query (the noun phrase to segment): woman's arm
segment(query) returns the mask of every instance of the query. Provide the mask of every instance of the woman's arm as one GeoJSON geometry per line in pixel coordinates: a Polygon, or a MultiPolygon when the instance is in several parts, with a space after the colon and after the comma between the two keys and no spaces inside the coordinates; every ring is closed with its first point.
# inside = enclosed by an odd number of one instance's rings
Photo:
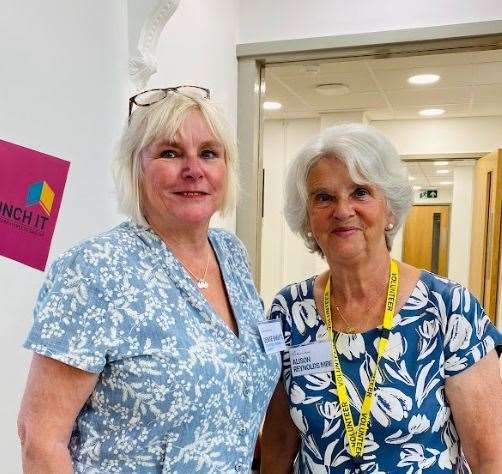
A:
{"type": "Polygon", "coordinates": [[[494,350],[465,371],[446,380],[445,391],[452,410],[453,419],[460,438],[462,448],[474,474],[502,474],[502,388],[501,365],[494,350]]]}
{"type": "Polygon", "coordinates": [[[73,472],[73,465],[69,454],[68,445],[75,420],[81,408],[92,392],[98,378],[97,374],[89,373],[41,355],[34,354],[31,365],[18,419],[18,432],[22,447],[23,469],[24,474],[65,474],[73,472]]]}
{"type": "Polygon", "coordinates": [[[268,408],[263,429],[261,444],[261,474],[288,474],[292,472],[293,464],[298,451],[299,441],[299,433],[290,416],[288,402],[283,384],[280,380],[276,388],[268,408]]]}

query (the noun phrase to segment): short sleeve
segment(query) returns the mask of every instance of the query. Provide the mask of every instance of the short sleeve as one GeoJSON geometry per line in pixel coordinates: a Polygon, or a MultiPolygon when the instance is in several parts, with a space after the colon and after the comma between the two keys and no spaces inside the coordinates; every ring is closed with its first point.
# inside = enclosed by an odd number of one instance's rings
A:
{"type": "Polygon", "coordinates": [[[100,288],[103,273],[93,260],[90,250],[77,249],[69,251],[53,263],[49,271],[45,282],[40,290],[34,311],[34,323],[23,346],[37,353],[57,360],[69,365],[89,372],[100,373],[105,365],[108,352],[116,343],[113,329],[109,324],[109,315],[111,303],[107,303],[107,290],[100,288]]]}
{"type": "Polygon", "coordinates": [[[451,305],[446,324],[444,339],[445,377],[456,375],[474,364],[495,348],[499,354],[502,348],[502,335],[495,327],[490,320],[484,309],[476,298],[464,287],[457,285],[451,290],[451,305]]]}

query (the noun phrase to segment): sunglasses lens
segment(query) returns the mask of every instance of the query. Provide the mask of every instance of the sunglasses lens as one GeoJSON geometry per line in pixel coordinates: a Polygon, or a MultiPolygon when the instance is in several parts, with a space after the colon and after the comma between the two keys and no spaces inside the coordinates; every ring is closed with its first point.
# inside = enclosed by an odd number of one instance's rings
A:
{"type": "Polygon", "coordinates": [[[150,105],[159,101],[163,99],[167,96],[167,92],[163,90],[149,90],[151,91],[146,91],[142,93],[135,97],[135,102],[139,105],[145,106],[150,105]]]}
{"type": "Polygon", "coordinates": [[[184,86],[177,88],[175,91],[189,97],[200,98],[209,98],[209,96],[208,91],[202,88],[193,86],[184,86]]]}

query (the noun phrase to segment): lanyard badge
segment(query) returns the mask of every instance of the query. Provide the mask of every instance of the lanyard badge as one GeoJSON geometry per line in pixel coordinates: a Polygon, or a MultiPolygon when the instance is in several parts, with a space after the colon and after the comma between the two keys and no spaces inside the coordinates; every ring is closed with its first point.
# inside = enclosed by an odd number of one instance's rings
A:
{"type": "Polygon", "coordinates": [[[369,423],[371,407],[374,395],[377,375],[380,360],[384,353],[387,346],[396,306],[399,283],[399,272],[396,260],[391,260],[389,279],[383,324],[380,336],[375,370],[371,377],[363,402],[358,425],[354,424],[347,391],[344,381],[343,373],[336,349],[336,340],[333,336],[330,299],[331,291],[331,274],[327,280],[324,291],[323,301],[325,321],[329,340],[331,344],[333,363],[333,371],[343,419],[349,446],[349,453],[354,457],[362,457],[369,423]]]}

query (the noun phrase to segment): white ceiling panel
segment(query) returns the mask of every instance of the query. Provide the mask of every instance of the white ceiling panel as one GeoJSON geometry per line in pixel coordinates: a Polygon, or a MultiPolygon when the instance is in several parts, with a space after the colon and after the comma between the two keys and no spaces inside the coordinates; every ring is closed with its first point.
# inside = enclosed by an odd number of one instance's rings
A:
{"type": "Polygon", "coordinates": [[[394,108],[408,107],[412,106],[419,107],[425,107],[458,104],[466,104],[469,102],[471,95],[470,87],[454,87],[450,88],[440,88],[428,89],[391,91],[385,94],[394,108]]]}
{"type": "Polygon", "coordinates": [[[487,84],[502,83],[502,62],[493,62],[489,63],[485,63],[477,64],[473,67],[473,71],[472,84],[487,84]]]}
{"type": "Polygon", "coordinates": [[[493,99],[488,102],[474,102],[470,108],[470,114],[473,116],[487,116],[502,115],[502,100],[497,100],[493,99]]]}
{"type": "MultiPolygon", "coordinates": [[[[395,109],[391,111],[383,109],[371,110],[367,111],[366,114],[370,120],[388,120],[411,119],[419,119],[428,120],[432,118],[419,116],[419,111],[424,107],[419,107],[409,108],[403,108],[395,109]]],[[[468,104],[460,104],[455,105],[448,105],[445,113],[440,117],[444,118],[463,117],[472,115],[468,104]]],[[[436,119],[439,117],[431,117],[436,119]]]]}
{"type": "Polygon", "coordinates": [[[265,116],[286,118],[318,116],[322,112],[349,111],[363,111],[371,120],[414,119],[419,118],[418,111],[423,108],[440,107],[447,111],[440,117],[457,117],[502,115],[502,50],[490,51],[455,53],[393,58],[346,61],[330,60],[266,66],[266,100],[277,100],[283,104],[282,111],[265,112],[265,116]],[[336,96],[324,96],[315,91],[317,84],[342,83],[350,87],[347,94],[336,96]],[[437,73],[442,77],[438,83],[426,86],[412,86],[407,81],[408,77],[417,73],[437,73]]]}
{"type": "Polygon", "coordinates": [[[305,98],[311,105],[319,110],[339,110],[356,109],[379,108],[386,107],[386,102],[380,93],[376,92],[368,92],[349,94],[341,96],[323,96],[314,91],[304,95],[305,98]]]}
{"type": "Polygon", "coordinates": [[[502,101],[502,83],[497,84],[480,85],[473,89],[473,98],[475,102],[488,102],[495,101],[499,102],[502,101]]]}
{"type": "Polygon", "coordinates": [[[473,53],[474,57],[474,62],[478,63],[489,62],[502,62],[502,49],[496,49],[494,50],[480,51],[473,53]]]}
{"type": "Polygon", "coordinates": [[[471,85],[473,81],[473,65],[454,65],[449,67],[441,66],[426,68],[412,68],[391,70],[375,71],[375,76],[383,90],[387,91],[405,89],[409,89],[414,91],[421,90],[428,90],[438,88],[452,87],[459,86],[471,85]],[[424,86],[413,85],[408,83],[408,77],[419,74],[436,74],[440,76],[440,80],[436,83],[424,86]]]}

